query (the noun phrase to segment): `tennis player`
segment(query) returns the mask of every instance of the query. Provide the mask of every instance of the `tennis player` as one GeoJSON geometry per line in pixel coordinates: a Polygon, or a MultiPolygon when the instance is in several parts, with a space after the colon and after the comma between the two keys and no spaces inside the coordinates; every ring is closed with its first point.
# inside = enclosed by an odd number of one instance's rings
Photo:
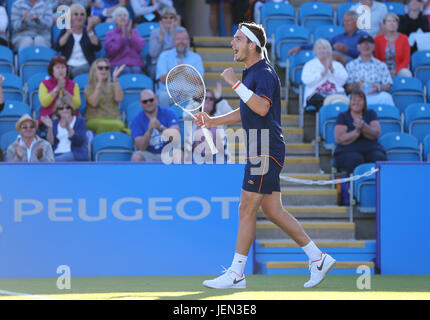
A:
{"type": "Polygon", "coordinates": [[[284,163],[285,147],[281,124],[281,110],[280,81],[275,71],[269,63],[267,55],[265,30],[262,26],[254,23],[241,23],[231,43],[234,54],[234,60],[245,64],[241,82],[237,78],[233,68],[228,68],[222,72],[221,76],[234,90],[240,98],[240,108],[221,116],[211,117],[202,111],[195,121],[200,126],[204,124],[209,127],[226,125],[241,122],[247,136],[247,159],[242,187],[239,209],[239,225],[235,252],[231,266],[220,276],[212,280],[203,281],[204,286],[217,289],[232,288],[246,288],[246,282],[244,270],[250,248],[255,235],[257,210],[261,206],[266,217],[278,226],[298,244],[309,258],[310,279],[303,287],[313,287],[319,284],[336,262],[331,256],[321,251],[307,235],[299,222],[284,209],[281,197],[279,176],[284,163]],[[256,139],[254,130],[260,133],[256,139]]]}

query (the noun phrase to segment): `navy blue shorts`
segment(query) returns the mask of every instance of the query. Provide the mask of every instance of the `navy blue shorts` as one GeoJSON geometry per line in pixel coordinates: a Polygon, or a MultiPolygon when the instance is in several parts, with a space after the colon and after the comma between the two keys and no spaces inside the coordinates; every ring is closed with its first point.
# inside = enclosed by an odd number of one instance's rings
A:
{"type": "Polygon", "coordinates": [[[280,192],[280,179],[279,175],[283,167],[283,158],[281,162],[270,156],[258,156],[258,163],[252,162],[253,163],[248,162],[245,168],[244,178],[243,180],[242,189],[246,191],[264,194],[272,194],[272,192],[280,192]]]}

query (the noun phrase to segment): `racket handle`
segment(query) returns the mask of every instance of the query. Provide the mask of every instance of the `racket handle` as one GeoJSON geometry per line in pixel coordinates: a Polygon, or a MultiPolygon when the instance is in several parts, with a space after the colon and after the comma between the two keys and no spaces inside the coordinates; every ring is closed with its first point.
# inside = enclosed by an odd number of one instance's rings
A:
{"type": "Polygon", "coordinates": [[[212,137],[212,135],[209,130],[205,127],[201,127],[206,140],[210,148],[213,155],[217,153],[218,151],[214,144],[212,137]]]}

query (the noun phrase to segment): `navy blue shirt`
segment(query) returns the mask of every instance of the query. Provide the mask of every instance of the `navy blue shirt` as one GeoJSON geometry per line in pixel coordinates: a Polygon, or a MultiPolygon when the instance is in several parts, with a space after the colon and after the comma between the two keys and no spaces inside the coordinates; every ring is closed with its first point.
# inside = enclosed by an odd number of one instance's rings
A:
{"type": "Polygon", "coordinates": [[[251,108],[241,100],[240,103],[240,113],[243,127],[246,133],[247,139],[247,154],[248,158],[253,156],[268,155],[274,157],[283,166],[285,154],[285,144],[281,124],[281,101],[280,90],[281,86],[280,81],[276,73],[270,64],[264,59],[263,59],[243,71],[242,82],[247,88],[270,102],[271,106],[267,114],[263,117],[254,112],[251,108]],[[268,143],[263,139],[263,144],[261,138],[265,136],[268,133],[268,143]],[[262,129],[269,129],[264,133],[262,133],[262,129]],[[269,154],[266,153],[267,147],[269,154]]]}
{"type": "MultiPolygon", "coordinates": [[[[362,133],[355,141],[350,144],[346,145],[336,145],[335,154],[342,152],[352,152],[350,151],[359,152],[366,152],[370,151],[379,150],[384,151],[383,147],[379,144],[377,139],[373,140],[367,139],[362,133]]],[[[335,125],[347,125],[347,132],[352,132],[355,128],[353,123],[353,119],[349,111],[345,111],[338,114],[335,125]]],[[[362,119],[366,124],[370,124],[371,121],[378,120],[377,115],[375,111],[370,109],[362,115],[362,119]]]]}

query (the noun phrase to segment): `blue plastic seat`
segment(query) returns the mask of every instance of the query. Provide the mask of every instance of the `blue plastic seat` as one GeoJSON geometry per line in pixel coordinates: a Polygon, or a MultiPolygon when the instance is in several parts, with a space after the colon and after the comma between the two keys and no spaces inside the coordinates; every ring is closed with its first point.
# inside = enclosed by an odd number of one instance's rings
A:
{"type": "Polygon", "coordinates": [[[6,100],[15,100],[24,101],[23,88],[23,83],[22,79],[18,76],[14,74],[8,73],[4,73],[2,74],[3,78],[3,87],[2,85],[4,98],[6,100]]]}
{"type": "Polygon", "coordinates": [[[286,61],[289,56],[288,51],[294,47],[301,45],[306,44],[310,41],[310,35],[309,31],[305,28],[301,26],[295,25],[284,25],[276,29],[275,40],[275,47],[276,63],[281,67],[286,67],[286,61]]]}
{"type": "Polygon", "coordinates": [[[137,31],[138,31],[142,38],[149,39],[150,36],[153,30],[159,28],[160,26],[161,25],[157,22],[143,22],[136,26],[137,31]]]}
{"type": "Polygon", "coordinates": [[[11,74],[15,73],[14,66],[14,62],[13,51],[7,47],[5,46],[0,46],[0,74],[7,73],[11,73],[11,74]]]}
{"type": "Polygon", "coordinates": [[[87,73],[82,73],[84,74],[80,74],[73,79],[74,82],[78,84],[80,91],[81,101],[81,105],[78,110],[81,115],[84,116],[85,116],[86,106],[86,102],[84,90],[87,85],[88,85],[89,79],[88,80],[89,74],[87,73]]]}
{"type": "Polygon", "coordinates": [[[115,28],[115,22],[101,22],[94,27],[94,32],[97,37],[101,43],[103,43],[107,33],[111,31],[115,28]]]}
{"type": "Polygon", "coordinates": [[[334,12],[332,8],[329,4],[322,2],[313,1],[311,2],[307,2],[300,5],[297,12],[298,18],[298,24],[308,29],[312,34],[318,26],[325,25],[331,25],[335,24],[334,17],[334,12]]]}
{"type": "Polygon", "coordinates": [[[372,105],[368,105],[367,108],[376,112],[380,125],[381,131],[380,136],[384,135],[385,133],[394,132],[403,132],[403,124],[400,112],[398,108],[394,106],[390,105],[378,104],[374,104],[372,105]]]}
{"type": "Polygon", "coordinates": [[[430,162],[430,133],[426,135],[423,140],[423,161],[425,161],[430,162]]]}
{"type": "Polygon", "coordinates": [[[404,4],[399,2],[385,2],[385,4],[389,13],[394,13],[399,16],[401,15],[405,15],[406,13],[404,4]]]}
{"type": "Polygon", "coordinates": [[[409,133],[417,138],[419,142],[422,142],[425,136],[430,133],[430,103],[424,104],[415,103],[408,106],[405,111],[405,132],[409,133]]]}
{"type": "Polygon", "coordinates": [[[430,79],[430,50],[424,50],[420,51],[417,51],[412,54],[411,59],[411,69],[415,77],[421,80],[423,84],[424,83],[427,83],[430,79]]]}
{"type": "MultiPolygon", "coordinates": [[[[374,172],[372,175],[363,177],[353,182],[353,195],[357,203],[357,208],[360,213],[376,213],[376,175],[374,172]]],[[[365,163],[356,167],[353,172],[354,176],[363,174],[375,168],[375,163],[365,163]]]]}
{"type": "Polygon", "coordinates": [[[140,97],[140,92],[144,89],[149,89],[154,90],[154,84],[151,78],[143,74],[126,74],[118,78],[118,79],[124,94],[124,98],[120,104],[120,111],[123,115],[123,120],[125,117],[125,112],[128,105],[136,101],[139,101],[140,97]]]}
{"type": "Polygon", "coordinates": [[[423,83],[419,79],[411,77],[392,77],[393,83],[390,92],[393,98],[395,104],[399,109],[402,114],[406,108],[409,104],[416,103],[425,103],[424,88],[423,83]]]}
{"type": "Polygon", "coordinates": [[[128,104],[125,111],[126,111],[126,122],[128,127],[130,128],[131,123],[136,116],[136,115],[142,111],[142,108],[139,101],[136,101],[136,102],[128,104]]]}
{"type": "Polygon", "coordinates": [[[288,57],[287,69],[289,78],[288,79],[291,85],[297,86],[301,84],[301,77],[304,65],[315,57],[313,50],[300,50],[296,55],[292,55],[288,57]]]}
{"type": "Polygon", "coordinates": [[[16,139],[19,133],[15,130],[11,130],[11,131],[6,132],[1,135],[0,146],[1,144],[1,149],[4,154],[6,153],[7,149],[16,139]]]}
{"type": "Polygon", "coordinates": [[[316,27],[316,28],[314,32],[314,42],[320,38],[325,39],[329,39],[337,35],[345,33],[345,30],[343,26],[333,25],[323,25],[316,27]]]}
{"type": "Polygon", "coordinates": [[[41,72],[43,73],[37,73],[33,75],[28,79],[27,83],[27,87],[28,95],[27,100],[31,109],[33,117],[36,119],[38,119],[40,111],[41,105],[38,94],[39,90],[40,83],[44,80],[46,80],[50,78],[51,77],[47,74],[49,73],[41,72]]]}
{"type": "Polygon", "coordinates": [[[383,146],[386,151],[388,161],[420,161],[421,157],[418,139],[415,137],[407,133],[396,133],[392,132],[379,137],[378,142],[383,146]]]}
{"type": "Polygon", "coordinates": [[[319,134],[319,137],[322,141],[322,146],[326,149],[334,151],[336,144],[334,133],[334,128],[336,121],[337,117],[340,113],[348,110],[348,105],[344,104],[329,104],[321,107],[319,111],[316,115],[316,127],[317,129],[316,134],[319,134]]]}
{"type": "Polygon", "coordinates": [[[94,137],[91,143],[92,145],[92,157],[94,161],[129,161],[131,157],[133,150],[133,142],[131,137],[124,133],[120,132],[105,132],[99,134],[94,137]]]}
{"type": "Polygon", "coordinates": [[[272,38],[275,34],[278,27],[288,24],[296,24],[296,20],[294,7],[290,4],[282,2],[281,3],[271,2],[266,2],[261,8],[261,20],[262,24],[265,29],[268,42],[272,42],[272,38]]]}
{"type": "Polygon", "coordinates": [[[21,78],[24,83],[28,81],[32,74],[43,72],[47,73],[50,60],[55,56],[56,52],[52,49],[47,47],[35,46],[31,46],[23,49],[18,52],[18,63],[19,73],[21,78]]]}
{"type": "Polygon", "coordinates": [[[0,113],[0,136],[6,132],[15,130],[15,124],[19,118],[25,114],[31,115],[31,110],[29,106],[25,103],[21,101],[7,100],[5,103],[4,109],[0,113]]]}
{"type": "Polygon", "coordinates": [[[343,26],[343,18],[345,13],[350,10],[351,7],[356,4],[356,2],[348,1],[340,4],[339,5],[336,10],[337,21],[337,25],[342,26],[343,26]]]}

